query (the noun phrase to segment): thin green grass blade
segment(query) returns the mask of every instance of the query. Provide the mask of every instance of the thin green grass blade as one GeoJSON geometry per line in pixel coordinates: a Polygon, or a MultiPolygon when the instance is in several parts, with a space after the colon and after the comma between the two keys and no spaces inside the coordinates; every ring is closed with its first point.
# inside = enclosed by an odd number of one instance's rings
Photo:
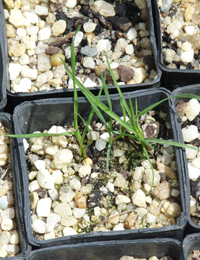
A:
{"type": "Polygon", "coordinates": [[[148,113],[149,111],[153,109],[157,106],[165,101],[170,99],[171,98],[166,98],[162,100],[157,102],[146,108],[136,115],[136,118],[138,118],[144,114],[148,113]]]}
{"type": "MultiPolygon", "coordinates": [[[[142,130],[140,128],[138,121],[138,119],[135,119],[135,116],[133,107],[130,97],[129,98],[129,104],[131,112],[132,116],[131,114],[131,119],[132,125],[139,138],[144,139],[144,136],[142,130]]],[[[137,116],[137,108],[138,110],[137,103],[137,98],[135,101],[136,114],[137,116]]]]}
{"type": "MultiPolygon", "coordinates": [[[[123,125],[123,127],[130,131],[134,133],[134,131],[130,125],[126,122],[123,120],[118,116],[103,103],[99,100],[98,105],[99,108],[122,125],[123,125]]],[[[97,97],[94,96],[80,81],[76,78],[75,80],[76,84],[81,90],[82,92],[86,97],[91,104],[94,109],[97,97]]],[[[70,70],[67,66],[65,62],[63,60],[66,71],[70,78],[72,78],[72,74],[70,70]]],[[[95,112],[96,114],[96,111],[95,112]]]]}
{"type": "MultiPolygon", "coordinates": [[[[120,103],[122,110],[123,114],[124,122],[126,122],[126,111],[123,105],[123,101],[121,97],[120,99],[120,103]]],[[[124,131],[123,130],[123,126],[120,127],[120,132],[124,131]]],[[[129,114],[129,116],[130,116],[130,115],[129,114]]]]}
{"type": "Polygon", "coordinates": [[[59,136],[69,136],[74,135],[77,133],[75,132],[64,132],[62,133],[58,133],[60,134],[54,133],[40,133],[24,134],[9,134],[5,135],[5,136],[13,138],[33,138],[44,137],[59,136]]]}
{"type": "Polygon", "coordinates": [[[129,95],[129,99],[130,113],[131,113],[130,116],[130,120],[133,128],[136,133],[138,132],[137,129],[135,120],[135,116],[133,107],[132,102],[130,97],[129,95]]]}
{"type": "MultiPolygon", "coordinates": [[[[109,127],[107,127],[107,125],[103,124],[105,125],[107,130],[109,134],[109,142],[107,147],[106,164],[106,169],[108,174],[109,172],[109,162],[111,150],[112,144],[112,131],[111,133],[112,125],[112,119],[110,116],[109,121],[109,127]]],[[[103,78],[103,75],[101,71],[99,66],[100,75],[103,83],[103,85],[104,93],[106,97],[109,109],[112,110],[112,104],[109,93],[106,82],[105,83],[106,76],[106,72],[103,78]]]]}
{"type": "MultiPolygon", "coordinates": [[[[137,129],[141,136],[142,137],[144,138],[144,135],[142,129],[141,130],[139,123],[138,118],[137,116],[135,120],[136,120],[137,129]]],[[[136,117],[138,114],[138,108],[137,99],[135,99],[135,103],[136,117]]]]}
{"type": "MultiPolygon", "coordinates": [[[[86,134],[88,129],[88,127],[90,124],[93,117],[95,111],[94,110],[93,108],[92,111],[91,111],[87,121],[85,125],[84,130],[82,136],[82,140],[84,140],[86,134]]],[[[97,100],[99,99],[102,93],[103,88],[101,88],[98,95],[98,99],[97,100]]]]}
{"type": "Polygon", "coordinates": [[[109,162],[111,150],[112,144],[112,139],[108,144],[107,150],[106,163],[106,168],[108,174],[109,172],[109,162]]]}
{"type": "Polygon", "coordinates": [[[117,89],[120,96],[122,102],[121,106],[123,110],[126,110],[130,118],[130,110],[126,101],[120,88],[111,68],[108,60],[107,55],[105,55],[106,59],[110,74],[111,74],[113,81],[117,89]]]}
{"type": "Polygon", "coordinates": [[[108,90],[107,85],[105,81],[106,77],[106,72],[104,76],[103,75],[100,69],[100,68],[99,66],[100,75],[102,80],[104,92],[105,95],[108,103],[108,107],[112,110],[112,104],[108,90]]]}
{"type": "MultiPolygon", "coordinates": [[[[82,135],[82,142],[84,142],[85,136],[86,135],[85,130],[89,132],[91,140],[86,146],[88,146],[92,144],[93,140],[91,132],[88,126],[89,126],[89,125],[91,121],[87,120],[87,123],[79,113],[78,115],[85,124],[84,131],[82,135]]],[[[89,117],[92,121],[92,118],[94,114],[94,110],[92,110],[89,116],[89,117]]]]}
{"type": "Polygon", "coordinates": [[[200,96],[199,95],[189,94],[182,94],[180,95],[179,95],[171,97],[172,98],[187,98],[200,100],[200,96]]]}
{"type": "Polygon", "coordinates": [[[137,118],[142,115],[149,112],[151,110],[160,104],[170,99],[179,98],[187,98],[192,99],[192,98],[196,99],[200,101],[200,96],[191,94],[180,94],[182,95],[172,96],[174,97],[169,97],[157,102],[143,110],[135,117],[137,118]]]}
{"type": "Polygon", "coordinates": [[[78,95],[75,82],[76,75],[75,77],[76,63],[76,58],[75,53],[74,42],[76,35],[80,29],[82,27],[80,26],[79,26],[73,38],[71,45],[71,58],[72,74],[73,85],[74,93],[74,126],[77,131],[78,131],[78,95]]]}
{"type": "MultiPolygon", "coordinates": [[[[122,133],[123,134],[119,133],[118,134],[113,140],[114,143],[117,139],[124,137],[127,137],[137,140],[140,144],[145,146],[146,147],[152,148],[150,149],[153,150],[153,148],[148,141],[147,142],[145,138],[143,139],[142,137],[142,139],[136,136],[135,135],[122,133]]],[[[113,133],[115,133],[114,130],[113,133]]]]}
{"type": "Polygon", "coordinates": [[[200,150],[199,148],[185,144],[177,142],[171,140],[167,140],[154,138],[147,138],[143,139],[150,143],[156,143],[166,145],[170,145],[183,148],[187,148],[195,150],[200,150]]]}
{"type": "Polygon", "coordinates": [[[92,120],[94,114],[94,110],[92,109],[86,122],[81,116],[80,117],[80,113],[79,116],[84,123],[85,123],[85,125],[82,135],[82,141],[84,141],[87,131],[88,130],[89,130],[88,126],[89,126],[92,120]]]}
{"type": "MultiPolygon", "coordinates": [[[[106,77],[106,72],[104,76],[103,75],[100,69],[100,66],[99,68],[100,74],[102,81],[103,85],[104,93],[105,94],[109,109],[112,110],[112,104],[108,90],[106,82],[105,83],[106,77]]],[[[109,121],[109,127],[112,128],[112,119],[110,116],[109,121]]]]}
{"type": "Polygon", "coordinates": [[[80,155],[84,157],[84,158],[86,157],[86,153],[83,144],[83,140],[79,131],[78,124],[78,95],[76,87],[75,79],[76,79],[75,73],[76,67],[76,60],[74,44],[75,38],[77,34],[81,27],[81,25],[80,25],[77,30],[73,38],[71,45],[71,56],[72,74],[73,85],[74,93],[74,127],[76,131],[76,137],[80,147],[80,155]]]}

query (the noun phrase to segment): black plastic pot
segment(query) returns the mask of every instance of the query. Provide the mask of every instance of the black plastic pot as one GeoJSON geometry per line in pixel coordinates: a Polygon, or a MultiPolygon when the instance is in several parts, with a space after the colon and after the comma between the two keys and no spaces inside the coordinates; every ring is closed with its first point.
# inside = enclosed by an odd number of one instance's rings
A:
{"type": "Polygon", "coordinates": [[[200,252],[200,234],[194,233],[195,234],[187,235],[184,239],[182,244],[183,254],[183,258],[184,260],[188,260],[188,256],[195,250],[199,250],[200,252]]]}
{"type": "MultiPolygon", "coordinates": [[[[3,59],[4,73],[3,78],[5,83],[7,86],[8,103],[6,109],[7,112],[12,113],[14,108],[19,104],[25,101],[37,100],[46,98],[65,97],[73,97],[73,89],[67,89],[47,91],[43,91],[31,93],[12,93],[10,90],[10,85],[8,75],[8,62],[7,39],[5,27],[5,22],[2,1],[0,1],[1,27],[1,32],[2,58],[2,60],[0,56],[0,63],[3,59]]],[[[156,42],[155,38],[153,22],[151,0],[146,0],[147,4],[148,23],[148,27],[150,34],[150,38],[152,45],[153,55],[154,59],[155,67],[157,74],[154,80],[150,82],[132,85],[121,85],[120,87],[123,92],[128,92],[128,91],[144,89],[151,88],[155,88],[160,86],[161,71],[160,70],[157,63],[157,55],[156,42]]],[[[108,86],[109,92],[113,94],[113,93],[117,93],[115,86],[108,86]]],[[[100,87],[94,87],[89,89],[95,94],[98,94],[100,87]]],[[[81,90],[77,89],[79,93],[81,96],[81,90]]]]}
{"type": "Polygon", "coordinates": [[[161,70],[162,71],[161,86],[166,88],[172,91],[177,88],[180,87],[193,84],[198,84],[200,80],[200,71],[198,70],[182,69],[170,69],[165,66],[163,61],[162,46],[163,39],[162,38],[161,24],[160,17],[160,13],[157,0],[152,0],[153,13],[154,17],[155,33],[157,45],[158,53],[158,63],[161,70]]]}
{"type": "MultiPolygon", "coordinates": [[[[187,160],[185,149],[183,149],[182,152],[183,161],[184,165],[184,171],[186,175],[185,178],[185,185],[187,186],[186,193],[186,211],[188,222],[187,233],[191,233],[200,232],[200,226],[199,226],[192,222],[190,215],[190,183],[188,171],[187,160]]],[[[175,96],[185,94],[189,94],[200,95],[200,85],[190,85],[180,88],[178,88],[172,92],[172,95],[175,96]]],[[[175,105],[181,100],[185,101],[186,102],[190,100],[189,98],[174,98],[173,100],[175,104],[175,105]]],[[[180,134],[179,138],[180,142],[184,143],[182,133],[180,124],[178,124],[178,131],[180,134]]]]}
{"type": "MultiPolygon", "coordinates": [[[[31,248],[28,244],[27,242],[24,225],[22,214],[24,209],[23,210],[24,205],[22,201],[23,196],[22,195],[23,192],[21,187],[21,182],[19,173],[19,169],[18,165],[19,159],[17,155],[16,148],[16,143],[11,139],[10,145],[12,169],[13,177],[13,188],[15,204],[15,221],[17,225],[17,228],[19,236],[19,243],[20,251],[18,255],[16,256],[3,258],[6,259],[17,259],[15,260],[25,259],[28,253],[30,252],[31,248]]],[[[12,127],[11,116],[10,114],[4,113],[0,113],[0,121],[3,125],[4,127],[8,128],[10,133],[13,133],[12,127]]]]}
{"type": "Polygon", "coordinates": [[[94,260],[92,259],[99,260],[118,260],[124,255],[128,256],[132,256],[136,258],[148,258],[152,256],[162,257],[165,256],[170,256],[174,260],[181,260],[182,256],[181,245],[179,241],[172,239],[146,239],[142,240],[116,241],[98,242],[94,242],[72,245],[66,245],[64,246],[52,247],[50,251],[48,248],[33,251],[26,260],[37,260],[46,259],[51,260],[56,259],[63,260],[67,259],[68,260],[94,260]]]}
{"type": "MultiPolygon", "coordinates": [[[[154,237],[168,237],[181,240],[183,238],[184,230],[186,223],[185,212],[186,214],[186,207],[184,195],[185,193],[185,185],[183,179],[183,164],[180,155],[180,148],[176,148],[177,172],[180,185],[181,202],[182,212],[175,225],[171,226],[167,226],[160,228],[131,229],[122,231],[96,232],[85,234],[69,236],[44,241],[36,239],[33,235],[31,224],[31,218],[29,194],[28,186],[27,169],[26,161],[22,139],[17,139],[17,142],[20,155],[20,159],[23,184],[25,205],[24,218],[28,240],[31,245],[43,247],[48,247],[58,245],[86,242],[109,240],[149,238],[154,237]]],[[[61,99],[55,99],[39,100],[30,102],[26,102],[16,107],[13,116],[14,126],[16,134],[22,134],[31,133],[34,131],[42,131],[49,128],[53,125],[58,125],[63,126],[68,123],[69,125],[73,120],[73,98],[63,98],[61,99]]],[[[156,90],[152,89],[125,93],[124,96],[128,102],[129,95],[134,104],[135,104],[134,100],[137,99],[138,105],[138,109],[141,110],[152,104],[169,96],[171,94],[165,89],[160,89],[156,90]]],[[[174,140],[177,140],[177,133],[175,127],[174,109],[172,101],[170,100],[163,103],[159,107],[165,108],[170,114],[172,128],[173,130],[174,140]]],[[[79,108],[80,114],[83,118],[87,118],[91,108],[86,99],[81,97],[79,100],[79,108]]],[[[113,111],[117,113],[121,116],[120,102],[119,95],[111,95],[111,99],[113,104],[113,111]]],[[[105,102],[105,97],[102,97],[102,101],[105,102]]]]}
{"type": "Polygon", "coordinates": [[[0,36],[1,34],[0,41],[0,111],[4,111],[4,107],[6,106],[7,100],[7,95],[6,91],[8,84],[8,79],[7,60],[6,58],[7,54],[7,49],[5,46],[5,24],[3,8],[1,8],[1,2],[0,4],[0,36]]]}

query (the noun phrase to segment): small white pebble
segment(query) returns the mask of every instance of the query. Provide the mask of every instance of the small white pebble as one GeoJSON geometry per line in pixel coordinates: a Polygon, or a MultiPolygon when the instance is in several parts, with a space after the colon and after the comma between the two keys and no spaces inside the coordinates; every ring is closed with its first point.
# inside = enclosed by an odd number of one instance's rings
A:
{"type": "Polygon", "coordinates": [[[114,184],[110,182],[109,181],[106,185],[106,187],[110,192],[114,192],[114,184]]]}
{"type": "Polygon", "coordinates": [[[1,226],[2,230],[9,231],[13,229],[14,225],[13,220],[8,218],[4,218],[2,221],[1,226]]]}
{"type": "Polygon", "coordinates": [[[83,28],[86,33],[90,33],[94,31],[97,25],[96,23],[91,22],[87,22],[83,24],[83,28]]]}
{"type": "Polygon", "coordinates": [[[45,222],[39,219],[34,219],[33,222],[32,227],[34,232],[35,231],[36,233],[43,234],[44,234],[46,230],[46,226],[45,222]]]}
{"type": "Polygon", "coordinates": [[[17,232],[13,234],[12,234],[10,239],[10,243],[14,245],[20,244],[19,243],[19,236],[17,232]]]}
{"type": "Polygon", "coordinates": [[[100,139],[98,139],[95,143],[95,148],[99,151],[101,151],[105,149],[107,144],[104,140],[100,139]]]}
{"type": "Polygon", "coordinates": [[[135,28],[130,28],[127,33],[127,38],[130,40],[134,40],[137,36],[137,30],[136,32],[135,28]]]}
{"type": "Polygon", "coordinates": [[[45,169],[45,161],[43,160],[37,160],[34,162],[34,166],[38,169],[36,170],[45,169]]]}
{"type": "Polygon", "coordinates": [[[48,217],[48,216],[50,213],[51,206],[52,202],[50,198],[43,198],[38,201],[36,211],[38,216],[47,217],[48,217]]]}
{"type": "Polygon", "coordinates": [[[43,40],[49,39],[51,35],[51,29],[47,28],[43,28],[39,30],[38,36],[38,40],[42,41],[43,40]]]}
{"type": "Polygon", "coordinates": [[[193,61],[194,55],[194,51],[192,48],[190,51],[184,52],[181,54],[180,59],[181,61],[186,63],[191,62],[193,61]]]}
{"type": "Polygon", "coordinates": [[[85,213],[85,209],[78,208],[74,208],[73,211],[72,211],[75,218],[79,218],[83,217],[85,213]]]}
{"type": "Polygon", "coordinates": [[[73,228],[69,227],[65,227],[63,230],[63,235],[65,236],[76,235],[77,233],[73,228]]]}
{"type": "Polygon", "coordinates": [[[188,126],[182,129],[183,138],[185,142],[189,142],[197,138],[198,138],[198,130],[197,126],[193,125],[189,125],[191,126],[188,126]]]}
{"type": "Polygon", "coordinates": [[[35,10],[34,10],[36,14],[41,15],[48,15],[48,8],[40,5],[36,5],[35,10]]]}
{"type": "Polygon", "coordinates": [[[77,191],[80,191],[81,186],[81,182],[76,178],[72,178],[74,179],[70,180],[69,184],[71,188],[77,191]]]}
{"type": "Polygon", "coordinates": [[[195,28],[193,27],[195,26],[185,26],[185,28],[184,28],[187,34],[190,35],[194,35],[196,32],[195,28]]]}
{"type": "Polygon", "coordinates": [[[26,30],[22,28],[17,28],[16,34],[21,37],[26,36],[26,30]]]}

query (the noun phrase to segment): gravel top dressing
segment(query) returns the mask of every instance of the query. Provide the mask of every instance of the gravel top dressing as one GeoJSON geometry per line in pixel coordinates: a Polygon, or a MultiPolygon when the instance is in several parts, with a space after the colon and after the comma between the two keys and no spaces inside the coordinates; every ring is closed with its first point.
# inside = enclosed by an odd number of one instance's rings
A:
{"type": "Polygon", "coordinates": [[[14,202],[12,177],[11,160],[10,148],[9,144],[10,144],[9,138],[4,136],[4,135],[8,133],[8,129],[6,129],[0,122],[0,152],[1,150],[0,159],[0,245],[1,243],[0,250],[0,256],[1,258],[14,256],[20,253],[19,242],[19,237],[17,229],[17,226],[15,222],[15,213],[14,202]]]}
{"type": "Polygon", "coordinates": [[[81,29],[76,36],[75,42],[76,60],[76,75],[86,87],[93,87],[103,85],[100,78],[99,65],[102,72],[106,74],[106,83],[113,86],[113,81],[108,69],[105,57],[106,53],[115,77],[120,84],[138,84],[152,81],[156,75],[148,28],[147,19],[146,0],[119,1],[69,0],[61,1],[57,0],[47,1],[42,1],[38,0],[34,1],[25,0],[19,1],[10,1],[4,0],[4,10],[8,42],[9,64],[9,74],[11,82],[11,92],[33,92],[38,91],[68,88],[69,89],[73,88],[73,83],[66,73],[60,57],[70,66],[71,62],[71,45],[72,39],[79,25],[81,25],[81,29]]]}
{"type": "MultiPolygon", "coordinates": [[[[110,231],[130,229],[163,227],[175,224],[181,213],[179,184],[177,180],[174,150],[172,146],[155,145],[151,157],[154,167],[154,187],[149,193],[152,183],[152,172],[149,162],[144,156],[140,145],[127,137],[115,141],[112,146],[108,174],[106,168],[106,160],[108,133],[102,123],[94,122],[89,126],[91,133],[87,135],[86,145],[91,141],[91,134],[93,142],[87,148],[88,158],[84,159],[78,155],[79,148],[76,138],[72,136],[37,137],[25,140],[25,144],[28,172],[33,232],[36,238],[44,240],[77,234],[81,234],[96,231],[110,231]]],[[[164,112],[151,111],[141,117],[140,121],[145,137],[163,137],[167,139],[172,138],[168,115],[164,112]]],[[[52,126],[50,130],[44,130],[49,133],[58,133],[75,130],[71,127],[52,126]]],[[[113,129],[119,131],[121,125],[113,120],[113,129]]]]}
{"type": "Polygon", "coordinates": [[[200,40],[200,34],[199,25],[200,19],[199,15],[200,7],[200,2],[197,0],[169,0],[164,1],[158,0],[158,4],[160,12],[161,25],[162,33],[162,41],[163,62],[166,67],[172,69],[184,69],[199,70],[200,68],[199,60],[200,40]]]}
{"type": "MultiPolygon", "coordinates": [[[[180,101],[177,106],[178,114],[182,121],[181,125],[184,142],[191,145],[191,146],[195,146],[199,148],[200,145],[199,140],[200,127],[199,122],[200,124],[199,118],[200,106],[199,101],[195,99],[192,99],[186,103],[184,101],[180,101]]],[[[200,152],[190,149],[186,149],[186,154],[188,161],[188,168],[190,183],[190,209],[191,219],[196,225],[200,225],[199,196],[199,191],[198,189],[200,181],[200,152]]]]}

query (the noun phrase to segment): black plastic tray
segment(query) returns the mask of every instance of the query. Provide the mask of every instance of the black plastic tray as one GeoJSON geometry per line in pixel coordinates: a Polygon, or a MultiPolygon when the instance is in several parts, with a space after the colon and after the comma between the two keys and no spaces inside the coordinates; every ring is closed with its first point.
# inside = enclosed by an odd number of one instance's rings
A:
{"type": "Polygon", "coordinates": [[[182,254],[181,245],[179,241],[172,239],[146,239],[142,240],[116,241],[99,242],[95,242],[72,245],[67,245],[63,246],[53,247],[49,250],[48,248],[33,251],[26,260],[40,260],[45,259],[52,260],[56,259],[63,260],[84,260],[118,260],[125,255],[130,256],[141,258],[148,258],[152,256],[162,257],[165,256],[170,256],[174,260],[182,260],[182,254]]]}
{"type": "MultiPolygon", "coordinates": [[[[32,234],[30,204],[29,197],[27,171],[26,161],[22,139],[17,139],[17,142],[20,155],[20,160],[24,193],[25,209],[24,214],[24,218],[28,240],[31,245],[43,247],[48,247],[58,245],[86,242],[109,240],[149,238],[154,237],[169,237],[181,240],[184,234],[184,229],[186,225],[186,220],[185,216],[186,210],[185,197],[184,199],[185,189],[185,185],[183,181],[183,164],[180,155],[180,148],[176,148],[177,171],[180,184],[181,202],[182,212],[175,225],[171,226],[167,226],[160,228],[133,229],[121,231],[100,232],[96,232],[85,234],[69,236],[45,241],[36,239],[32,234]]],[[[73,98],[63,98],[61,99],[51,99],[26,102],[16,107],[13,116],[14,126],[16,134],[22,134],[31,133],[36,130],[41,131],[48,129],[53,125],[59,125],[63,126],[67,123],[71,123],[73,120],[73,98]]],[[[146,90],[125,93],[124,95],[127,101],[130,95],[134,105],[134,99],[137,99],[138,105],[138,109],[141,110],[150,105],[169,96],[170,93],[165,89],[152,89],[146,90]]],[[[177,140],[177,133],[174,125],[176,124],[174,116],[174,110],[172,101],[170,100],[162,104],[162,108],[169,109],[174,138],[174,140],[177,140]]],[[[91,107],[84,97],[79,98],[79,110],[81,116],[86,118],[88,117],[91,107]]],[[[113,104],[113,111],[121,115],[119,95],[111,95],[111,99],[113,104]]],[[[101,100],[105,102],[105,97],[101,100]]]]}
{"type": "Polygon", "coordinates": [[[183,254],[183,258],[184,260],[188,260],[188,256],[192,253],[193,250],[200,250],[200,234],[190,234],[192,235],[187,235],[184,239],[182,245],[183,254]]]}
{"type": "MultiPolygon", "coordinates": [[[[17,259],[15,260],[25,259],[25,258],[30,251],[31,249],[27,242],[24,225],[22,214],[24,205],[22,201],[22,195],[21,182],[19,174],[19,169],[18,165],[19,159],[16,152],[16,146],[14,140],[11,139],[10,145],[11,157],[12,168],[13,176],[13,188],[15,204],[15,219],[19,236],[19,241],[20,253],[16,256],[3,258],[6,259],[17,259]]],[[[0,113],[0,121],[5,127],[9,129],[10,133],[13,133],[12,126],[11,115],[6,113],[0,113]]]]}
{"type": "Polygon", "coordinates": [[[1,8],[1,2],[0,5],[0,36],[1,34],[0,39],[0,111],[4,111],[4,107],[6,106],[7,100],[7,94],[6,90],[8,85],[8,72],[6,64],[7,64],[6,55],[7,57],[7,50],[5,47],[5,36],[4,36],[6,31],[4,19],[4,15],[3,8],[1,8]]]}
{"type": "MultiPolygon", "coordinates": [[[[186,195],[186,211],[188,222],[187,233],[191,233],[200,232],[200,226],[197,225],[192,222],[190,215],[190,184],[188,172],[187,159],[185,151],[185,149],[183,149],[182,152],[183,161],[184,165],[185,179],[185,185],[187,186],[186,195]]],[[[175,96],[183,94],[189,94],[200,95],[200,84],[196,84],[198,85],[191,85],[180,88],[178,88],[172,92],[172,95],[175,96]]],[[[189,101],[189,98],[174,98],[173,100],[175,104],[175,105],[181,100],[185,101],[185,102],[189,101]]],[[[179,138],[180,142],[184,143],[182,133],[180,124],[178,124],[178,131],[180,134],[179,138]]]]}
{"type": "MultiPolygon", "coordinates": [[[[0,22],[1,26],[0,33],[0,37],[2,44],[2,59],[0,55],[0,62],[5,61],[3,62],[4,70],[4,76],[3,74],[4,83],[7,84],[7,89],[8,103],[6,109],[7,112],[12,113],[15,106],[25,101],[37,100],[46,98],[67,97],[73,97],[73,89],[67,89],[47,91],[43,91],[31,93],[12,93],[10,90],[10,84],[8,76],[8,52],[7,39],[5,27],[5,23],[2,2],[2,0],[0,0],[0,13],[1,18],[0,22]]],[[[151,0],[146,0],[147,4],[148,24],[150,35],[150,40],[152,44],[152,49],[154,58],[155,68],[157,74],[154,80],[150,82],[146,83],[137,84],[131,85],[121,85],[120,87],[123,92],[127,92],[129,91],[142,89],[153,88],[159,87],[160,85],[161,72],[158,66],[157,61],[157,53],[155,36],[154,31],[154,26],[153,22],[152,11],[151,0]]],[[[110,94],[117,93],[116,86],[108,86],[110,94]]],[[[95,94],[98,94],[100,87],[94,87],[89,89],[95,94]]],[[[78,89],[79,95],[82,95],[80,90],[78,89]]]]}
{"type": "Polygon", "coordinates": [[[155,33],[157,45],[158,53],[158,63],[161,70],[162,71],[161,86],[166,88],[172,91],[177,88],[180,87],[193,84],[198,84],[200,81],[200,70],[195,70],[183,69],[185,70],[179,69],[170,69],[165,66],[163,62],[162,45],[162,36],[161,27],[160,14],[157,0],[152,0],[153,13],[154,19],[155,33]]]}

